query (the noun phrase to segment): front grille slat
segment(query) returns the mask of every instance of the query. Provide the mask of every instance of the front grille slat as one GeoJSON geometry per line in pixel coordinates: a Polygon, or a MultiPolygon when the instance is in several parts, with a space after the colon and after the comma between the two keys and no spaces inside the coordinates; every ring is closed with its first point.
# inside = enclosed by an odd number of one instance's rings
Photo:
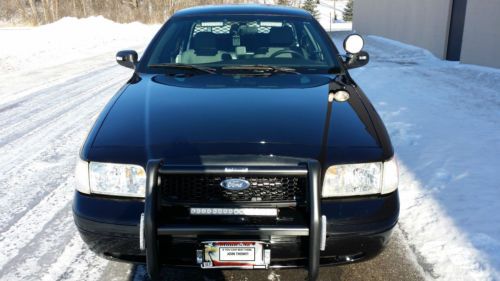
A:
{"type": "Polygon", "coordinates": [[[161,174],[160,192],[162,200],[169,202],[183,202],[202,203],[225,202],[301,202],[305,201],[306,187],[306,176],[286,175],[265,176],[261,175],[236,175],[192,174],[161,174]],[[250,188],[239,191],[235,191],[224,189],[220,184],[223,180],[234,178],[244,179],[250,182],[250,188]]]}

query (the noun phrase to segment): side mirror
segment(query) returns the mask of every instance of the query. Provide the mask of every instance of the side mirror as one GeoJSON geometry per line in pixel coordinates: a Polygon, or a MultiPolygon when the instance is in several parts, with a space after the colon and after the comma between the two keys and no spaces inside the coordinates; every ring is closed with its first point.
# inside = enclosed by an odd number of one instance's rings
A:
{"type": "Polygon", "coordinates": [[[116,55],[116,60],[119,65],[129,68],[134,69],[138,61],[138,55],[136,51],[132,50],[122,50],[124,51],[119,51],[116,55]]]}
{"type": "Polygon", "coordinates": [[[360,67],[366,65],[369,61],[369,55],[366,51],[362,51],[364,45],[364,41],[362,37],[358,34],[350,34],[344,41],[343,45],[346,52],[347,53],[345,63],[346,67],[349,69],[360,67]]]}

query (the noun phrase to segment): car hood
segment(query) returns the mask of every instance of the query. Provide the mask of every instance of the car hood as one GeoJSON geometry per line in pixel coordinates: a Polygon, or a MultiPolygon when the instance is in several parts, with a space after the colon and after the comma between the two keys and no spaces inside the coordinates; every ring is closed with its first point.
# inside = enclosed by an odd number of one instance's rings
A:
{"type": "Polygon", "coordinates": [[[331,162],[355,161],[352,156],[366,160],[379,158],[382,152],[372,123],[358,95],[353,93],[349,102],[328,103],[328,93],[332,83],[340,87],[337,77],[326,75],[300,75],[284,74],[267,77],[257,77],[210,75],[182,76],[154,75],[137,76],[114,100],[97,127],[88,158],[94,161],[144,163],[149,159],[164,159],[170,162],[191,162],[204,155],[239,155],[243,154],[309,158],[320,159],[322,154],[331,162]]]}

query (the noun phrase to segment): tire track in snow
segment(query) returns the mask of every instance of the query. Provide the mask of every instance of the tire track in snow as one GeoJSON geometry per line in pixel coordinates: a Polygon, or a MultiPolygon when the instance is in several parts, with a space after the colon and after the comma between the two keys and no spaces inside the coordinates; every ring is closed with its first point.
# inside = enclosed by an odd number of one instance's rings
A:
{"type": "Polygon", "coordinates": [[[107,76],[95,77],[98,73],[103,73],[112,67],[106,67],[98,72],[75,77],[67,82],[71,84],[55,85],[43,91],[37,92],[35,96],[28,100],[22,100],[13,108],[0,113],[0,135],[4,136],[0,142],[0,146],[11,141],[12,137],[7,134],[18,135],[25,132],[19,130],[19,126],[27,127],[28,130],[35,128],[37,124],[31,121],[36,120],[39,124],[44,120],[52,120],[57,113],[64,112],[68,107],[79,103],[88,98],[90,93],[95,93],[99,92],[99,88],[103,88],[107,86],[112,77],[107,76]],[[74,84],[80,84],[79,88],[74,88],[74,84]]]}
{"type": "MultiPolygon", "coordinates": [[[[81,263],[77,266],[85,266],[85,262],[81,262],[86,259],[79,259],[77,258],[83,254],[81,253],[87,250],[83,242],[77,233],[72,238],[67,245],[64,250],[58,258],[48,269],[41,277],[39,280],[43,281],[47,281],[60,280],[65,273],[66,275],[69,267],[75,267],[75,262],[81,263]]],[[[107,264],[107,261],[103,260],[103,264],[107,264]]]]}
{"type": "Polygon", "coordinates": [[[97,256],[90,251],[78,235],[75,235],[65,250],[59,258],[56,263],[53,264],[48,273],[41,278],[43,280],[73,280],[77,281],[84,280],[89,281],[98,280],[101,273],[107,265],[108,261],[97,256]]]}
{"type": "MultiPolygon", "coordinates": [[[[14,108],[23,103],[37,97],[39,93],[44,91],[54,85],[61,85],[66,84],[76,77],[93,73],[97,69],[101,69],[107,66],[112,66],[108,63],[95,64],[82,62],[72,68],[68,68],[67,65],[64,65],[64,73],[61,72],[62,66],[49,67],[37,69],[37,71],[15,72],[6,74],[0,84],[0,96],[2,99],[0,102],[0,113],[10,108],[14,108]]],[[[96,57],[96,61],[100,58],[96,57]]]]}
{"type": "Polygon", "coordinates": [[[89,94],[90,98],[85,102],[74,105],[65,112],[49,122],[39,126],[36,131],[21,139],[16,144],[12,144],[12,149],[0,148],[0,161],[4,163],[17,163],[17,165],[3,167],[2,176],[0,176],[0,184],[5,187],[0,192],[1,196],[0,201],[0,231],[4,231],[10,224],[18,219],[22,211],[32,207],[45,193],[49,192],[69,174],[71,174],[78,148],[84,136],[82,134],[90,125],[90,120],[101,106],[96,108],[95,104],[104,105],[105,101],[111,96],[122,81],[114,81],[106,86],[106,91],[99,95],[89,94]],[[16,194],[25,195],[21,197],[16,194]],[[49,182],[46,177],[50,178],[49,182]]]}
{"type": "Polygon", "coordinates": [[[89,251],[76,233],[72,220],[70,208],[74,185],[73,171],[75,158],[86,131],[91,124],[91,120],[105,103],[128,78],[118,67],[106,67],[70,79],[75,84],[53,85],[32,96],[33,100],[16,107],[6,108],[0,115],[7,116],[6,122],[12,125],[0,131],[0,142],[8,143],[0,148],[0,163],[16,163],[1,166],[0,185],[0,250],[0,280],[40,280],[39,274],[48,268],[46,280],[66,279],[81,280],[96,279],[107,263],[89,251]],[[28,109],[23,119],[17,112],[28,109]],[[20,137],[7,140],[6,136],[11,136],[16,134],[20,137]],[[49,107],[43,100],[50,100],[49,107]]]}
{"type": "Polygon", "coordinates": [[[50,221],[45,224],[42,231],[38,232],[28,244],[19,250],[19,254],[7,262],[2,270],[0,270],[0,275],[9,280],[17,279],[28,280],[39,280],[40,273],[46,270],[46,268],[55,262],[75,234],[75,228],[72,220],[70,203],[68,202],[63,209],[59,210],[50,221]]]}
{"type": "MultiPolygon", "coordinates": [[[[49,89],[49,95],[39,100],[38,98],[34,100],[33,105],[37,107],[28,111],[27,116],[19,116],[7,111],[6,115],[13,116],[8,122],[13,124],[8,126],[2,125],[0,131],[2,138],[0,141],[0,153],[3,146],[18,146],[17,138],[24,135],[29,135],[45,129],[42,125],[50,122],[54,123],[60,119],[62,114],[67,112],[72,113],[74,107],[79,106],[88,99],[96,97],[101,92],[114,86],[123,81],[122,77],[118,79],[109,78],[101,79],[92,76],[88,76],[85,80],[80,80],[74,81],[91,87],[82,87],[74,88],[74,85],[67,85],[61,86],[62,90],[69,90],[64,94],[59,94],[57,86],[54,86],[54,89],[49,89]]],[[[31,103],[26,105],[28,109],[32,108],[31,103]]],[[[4,157],[12,156],[7,154],[4,157]]],[[[21,142],[25,141],[24,138],[21,142]]],[[[76,115],[74,117],[80,117],[76,115]]]]}
{"type": "MultiPolygon", "coordinates": [[[[63,126],[63,134],[59,131],[55,131],[59,124],[54,124],[47,129],[56,133],[51,137],[46,138],[40,143],[51,143],[52,145],[34,151],[27,149],[30,153],[33,153],[33,157],[21,158],[25,161],[20,161],[16,160],[8,161],[3,160],[3,163],[20,163],[22,164],[11,167],[9,171],[4,174],[6,177],[0,180],[0,184],[5,187],[4,193],[0,200],[0,209],[1,213],[0,220],[2,224],[1,230],[10,224],[6,220],[13,221],[17,220],[16,216],[11,214],[19,214],[20,210],[32,207],[23,203],[43,196],[64,180],[69,173],[71,175],[76,155],[83,136],[79,133],[89,126],[82,121],[80,126],[70,129],[71,124],[68,126],[63,126]],[[18,194],[24,194],[20,197],[18,194]]],[[[32,141],[39,141],[45,138],[38,135],[32,135],[32,141]]],[[[20,147],[28,147],[31,145],[25,143],[20,147]]]]}
{"type": "MultiPolygon", "coordinates": [[[[40,92],[45,90],[53,85],[58,85],[69,84],[71,79],[75,77],[93,73],[96,69],[98,70],[107,67],[116,67],[112,60],[113,53],[107,53],[85,58],[80,58],[77,63],[72,62],[63,65],[59,65],[43,68],[36,68],[35,70],[8,72],[3,74],[0,84],[0,113],[7,108],[15,107],[20,102],[31,100],[40,92]]],[[[136,49],[141,54],[143,50],[143,46],[135,46],[130,49],[136,49]]]]}
{"type": "Polygon", "coordinates": [[[65,184],[58,187],[47,196],[43,198],[41,202],[32,209],[17,222],[6,231],[0,234],[0,257],[0,273],[6,264],[17,255],[19,254],[20,250],[30,242],[37,234],[43,230],[47,222],[50,222],[57,212],[59,212],[71,199],[71,192],[64,191],[69,187],[65,184]]]}

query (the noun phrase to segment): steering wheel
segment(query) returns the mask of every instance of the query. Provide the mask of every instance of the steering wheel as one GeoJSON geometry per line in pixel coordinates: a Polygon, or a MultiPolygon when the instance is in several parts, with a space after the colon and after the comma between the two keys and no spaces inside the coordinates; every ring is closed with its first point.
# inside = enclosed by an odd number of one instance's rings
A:
{"type": "Polygon", "coordinates": [[[281,50],[276,52],[270,56],[270,58],[274,58],[282,54],[286,54],[287,53],[299,56],[299,57],[304,59],[305,58],[303,54],[302,54],[297,51],[296,51],[289,49],[284,49],[286,50],[281,50]]]}

